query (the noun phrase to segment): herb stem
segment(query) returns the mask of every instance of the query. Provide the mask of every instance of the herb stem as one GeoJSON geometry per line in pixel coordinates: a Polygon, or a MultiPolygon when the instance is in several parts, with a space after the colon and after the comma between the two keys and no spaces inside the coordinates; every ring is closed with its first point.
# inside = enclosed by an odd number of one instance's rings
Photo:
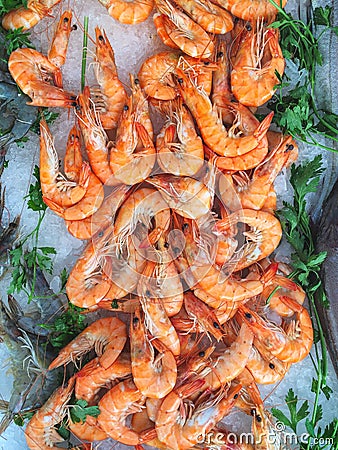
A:
{"type": "Polygon", "coordinates": [[[89,20],[88,16],[84,16],[84,27],[83,42],[82,57],[81,78],[81,91],[83,91],[85,86],[86,63],[87,58],[88,44],[88,24],[89,20]]]}

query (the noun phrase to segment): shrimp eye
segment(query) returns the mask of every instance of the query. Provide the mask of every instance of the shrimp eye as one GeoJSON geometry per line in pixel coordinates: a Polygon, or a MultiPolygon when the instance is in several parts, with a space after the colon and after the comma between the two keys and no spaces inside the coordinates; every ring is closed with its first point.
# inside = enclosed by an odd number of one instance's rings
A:
{"type": "Polygon", "coordinates": [[[168,249],[170,245],[168,244],[170,243],[166,242],[165,241],[164,246],[167,250],[168,249]]]}
{"type": "Polygon", "coordinates": [[[245,317],[249,319],[253,318],[251,317],[253,316],[249,313],[245,313],[245,317]]]}
{"type": "Polygon", "coordinates": [[[77,111],[80,111],[81,109],[80,105],[78,105],[78,104],[74,102],[73,104],[72,102],[72,106],[74,106],[77,111]]]}
{"type": "Polygon", "coordinates": [[[294,149],[294,145],[293,144],[289,144],[286,146],[286,150],[288,151],[292,151],[294,149]]]}
{"type": "Polygon", "coordinates": [[[276,366],[272,363],[269,363],[269,367],[270,369],[274,369],[275,367],[276,366]]]}
{"type": "Polygon", "coordinates": [[[213,322],[213,327],[217,329],[219,329],[220,328],[218,323],[217,322],[213,322]]]}
{"type": "Polygon", "coordinates": [[[179,84],[183,84],[183,79],[182,78],[178,78],[177,80],[179,84]]]}
{"type": "Polygon", "coordinates": [[[239,395],[238,393],[236,394],[235,394],[233,398],[236,399],[240,396],[239,395]]]}
{"type": "Polygon", "coordinates": [[[236,18],[235,16],[234,21],[235,24],[239,22],[240,19],[237,17],[236,18]]]}
{"type": "Polygon", "coordinates": [[[133,325],[137,325],[139,321],[138,317],[134,317],[133,320],[133,325]]]}
{"type": "Polygon", "coordinates": [[[262,417],[259,415],[257,415],[256,418],[257,422],[260,422],[258,423],[262,422],[262,417]]]}
{"type": "Polygon", "coordinates": [[[77,97],[75,96],[70,96],[70,99],[75,101],[76,99],[77,101],[77,97]]]}
{"type": "Polygon", "coordinates": [[[72,27],[72,30],[75,31],[76,31],[78,27],[77,26],[75,23],[72,27]]]}
{"type": "Polygon", "coordinates": [[[138,78],[135,78],[134,82],[137,86],[138,84],[139,86],[140,82],[138,78]]]}
{"type": "Polygon", "coordinates": [[[205,355],[205,351],[201,351],[198,353],[199,357],[204,357],[205,355]]]}
{"type": "Polygon", "coordinates": [[[189,224],[185,223],[184,223],[182,227],[182,231],[185,232],[183,231],[188,231],[189,228],[189,224]]]}
{"type": "Polygon", "coordinates": [[[217,57],[220,58],[224,56],[224,53],[221,51],[217,53],[217,57]]]}
{"type": "Polygon", "coordinates": [[[209,61],[205,61],[204,64],[206,66],[210,65],[210,62],[209,61]]]}
{"type": "Polygon", "coordinates": [[[98,235],[98,237],[102,237],[104,233],[103,231],[100,231],[98,235]]]}
{"type": "Polygon", "coordinates": [[[249,24],[248,24],[244,27],[248,30],[246,31],[251,31],[252,30],[252,26],[249,24]]]}
{"type": "Polygon", "coordinates": [[[124,105],[123,109],[124,111],[128,111],[129,110],[129,106],[128,105],[124,105]]]}
{"type": "Polygon", "coordinates": [[[68,23],[69,21],[69,20],[66,16],[64,19],[64,23],[68,23]]]}
{"type": "Polygon", "coordinates": [[[178,255],[180,252],[182,250],[178,247],[174,247],[173,250],[174,254],[178,255]]]}
{"type": "Polygon", "coordinates": [[[101,35],[99,35],[98,38],[100,42],[104,42],[104,37],[101,35]]]}
{"type": "Polygon", "coordinates": [[[151,292],[148,290],[145,291],[146,296],[150,297],[151,296],[151,292]]]}
{"type": "Polygon", "coordinates": [[[255,409],[251,409],[250,412],[251,416],[255,416],[256,412],[256,410],[255,409]]]}

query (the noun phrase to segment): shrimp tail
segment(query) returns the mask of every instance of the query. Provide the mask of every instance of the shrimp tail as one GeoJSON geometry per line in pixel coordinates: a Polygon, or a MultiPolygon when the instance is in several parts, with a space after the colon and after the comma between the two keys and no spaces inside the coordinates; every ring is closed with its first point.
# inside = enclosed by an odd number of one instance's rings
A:
{"type": "Polygon", "coordinates": [[[271,124],[274,114],[274,112],[273,111],[269,113],[260,124],[255,131],[253,135],[257,138],[258,141],[260,141],[265,137],[268,130],[271,124]]]}
{"type": "MultiPolygon", "coordinates": [[[[47,107],[71,107],[76,106],[76,95],[73,94],[64,90],[60,87],[56,86],[47,85],[39,81],[32,81],[30,84],[30,88],[33,93],[34,97],[31,102],[26,104],[36,106],[47,107]]],[[[57,74],[54,78],[55,84],[60,84],[60,81],[57,74]]]]}

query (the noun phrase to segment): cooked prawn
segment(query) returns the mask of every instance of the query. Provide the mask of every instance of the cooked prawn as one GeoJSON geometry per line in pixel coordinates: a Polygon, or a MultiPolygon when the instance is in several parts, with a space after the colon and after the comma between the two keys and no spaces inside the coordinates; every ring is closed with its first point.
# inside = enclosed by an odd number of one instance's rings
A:
{"type": "Polygon", "coordinates": [[[259,143],[264,137],[270,125],[274,113],[270,113],[260,124],[252,135],[240,137],[229,137],[228,133],[218,115],[217,108],[213,108],[212,104],[208,96],[195,85],[192,81],[181,69],[177,68],[176,71],[179,90],[182,97],[195,119],[199,128],[203,139],[206,145],[210,147],[214,152],[222,156],[236,156],[244,154],[257,147],[259,143]]]}
{"type": "Polygon", "coordinates": [[[53,450],[59,448],[54,445],[57,443],[63,441],[62,437],[56,431],[55,426],[62,421],[66,414],[67,403],[71,397],[75,380],[73,376],[68,382],[68,385],[59,387],[49,398],[43,406],[37,411],[29,422],[26,428],[25,433],[27,444],[31,450],[46,450],[51,449],[53,450]]]}
{"type": "MultiPolygon", "coordinates": [[[[76,437],[82,441],[84,440],[89,442],[100,441],[104,440],[108,438],[107,434],[98,426],[97,421],[94,417],[88,415],[84,422],[75,422],[75,423],[70,420],[68,424],[69,429],[76,437]]],[[[91,450],[91,446],[90,449],[91,450]]]]}
{"type": "Polygon", "coordinates": [[[231,73],[231,88],[234,95],[237,100],[244,105],[257,107],[262,105],[272,98],[280,79],[276,76],[276,71],[280,77],[284,74],[285,62],[278,40],[278,34],[277,30],[269,29],[265,31],[261,28],[244,41],[237,54],[233,63],[233,69],[231,73]],[[271,55],[267,62],[263,64],[262,61],[265,46],[271,55]]]}
{"type": "Polygon", "coordinates": [[[282,361],[286,363],[292,363],[300,361],[306,357],[310,351],[313,341],[313,331],[311,319],[307,310],[297,302],[290,298],[286,297],[279,298],[283,303],[294,311],[297,319],[292,321],[289,324],[284,326],[285,331],[262,318],[256,313],[241,305],[238,313],[242,319],[248,324],[257,338],[268,351],[282,361]]]}
{"type": "Polygon", "coordinates": [[[125,423],[128,416],[133,413],[141,411],[145,398],[137,388],[131,379],[121,382],[114,387],[103,396],[98,405],[100,412],[98,419],[98,424],[111,438],[127,445],[139,445],[156,437],[155,433],[149,431],[138,433],[129,428],[125,423]]]}
{"type": "Polygon", "coordinates": [[[112,381],[121,379],[131,374],[131,364],[130,355],[122,353],[108,368],[104,368],[100,363],[100,358],[98,357],[94,358],[81,369],[76,375],[75,395],[77,399],[82,399],[87,401],[89,405],[96,404],[94,403],[98,400],[97,395],[100,389],[109,385],[112,381]]]}
{"type": "Polygon", "coordinates": [[[251,231],[244,231],[242,234],[252,242],[244,243],[243,255],[236,263],[236,271],[247,267],[253,263],[262,259],[271,254],[278,246],[282,236],[282,229],[279,220],[271,214],[265,211],[257,211],[249,209],[244,209],[230,214],[226,219],[220,219],[216,224],[217,231],[222,231],[230,226],[241,222],[248,225],[251,229],[251,231]]]}
{"type": "Polygon", "coordinates": [[[152,398],[163,398],[174,388],[177,376],[177,370],[175,357],[169,349],[158,340],[149,338],[139,309],[137,309],[134,316],[131,321],[130,326],[130,335],[131,359],[133,379],[136,386],[144,396],[152,398]],[[158,352],[155,358],[155,348],[158,352]]]}
{"type": "Polygon", "coordinates": [[[170,0],[155,0],[155,3],[160,13],[166,16],[163,20],[165,29],[170,38],[183,52],[192,57],[206,59],[210,58],[214,49],[214,45],[212,40],[204,29],[188,16],[172,4],[170,0]]]}
{"type": "Polygon", "coordinates": [[[61,67],[65,63],[69,40],[70,34],[74,29],[71,23],[72,19],[72,11],[64,11],[60,19],[49,50],[48,53],[48,57],[49,61],[57,67],[61,67]]]}
{"type": "Polygon", "coordinates": [[[96,110],[99,115],[101,123],[104,129],[112,129],[116,127],[124,106],[127,102],[127,93],[122,83],[118,77],[115,61],[114,52],[104,30],[97,27],[95,28],[96,40],[96,56],[94,64],[94,70],[96,79],[99,85],[99,89],[91,88],[92,97],[96,106],[96,110]]]}
{"type": "MultiPolygon", "coordinates": [[[[267,19],[269,22],[276,16],[277,12],[276,8],[267,0],[215,0],[215,4],[216,3],[230,12],[235,16],[249,22],[253,22],[258,19],[261,18],[267,19]]],[[[281,0],[278,4],[282,7],[286,6],[287,0],[281,0]]]]}
{"type": "Polygon", "coordinates": [[[79,181],[83,160],[81,152],[80,133],[79,129],[74,125],[70,131],[68,137],[65,155],[64,160],[64,172],[67,178],[72,181],[77,182],[79,181]]]}
{"type": "Polygon", "coordinates": [[[203,143],[201,139],[197,134],[193,120],[189,112],[184,105],[178,102],[177,106],[157,137],[156,143],[156,147],[158,155],[157,160],[160,166],[164,171],[180,176],[193,176],[201,169],[204,163],[204,154],[203,143]]]}
{"type": "Polygon", "coordinates": [[[40,121],[40,178],[42,193],[43,197],[48,199],[62,207],[66,207],[74,205],[82,199],[86,193],[88,186],[90,174],[90,170],[87,163],[83,163],[82,165],[78,183],[67,180],[61,173],[59,169],[59,160],[53,141],[52,135],[45,119],[40,121]]]}
{"type": "Polygon", "coordinates": [[[173,49],[179,49],[179,48],[172,40],[169,36],[169,35],[165,27],[165,20],[166,16],[157,12],[153,15],[154,26],[155,25],[157,33],[160,38],[165,45],[173,49]]]}
{"type": "Polygon", "coordinates": [[[27,30],[33,27],[42,19],[47,16],[51,14],[51,9],[58,4],[62,0],[27,0],[27,7],[21,7],[10,11],[3,16],[2,21],[2,25],[5,30],[16,29],[22,28],[23,31],[27,30]]]}
{"type": "Polygon", "coordinates": [[[196,219],[208,213],[211,207],[211,198],[210,193],[205,185],[199,181],[189,177],[182,177],[165,174],[151,177],[147,179],[147,182],[158,188],[169,207],[184,217],[196,219]]]}
{"type": "Polygon", "coordinates": [[[233,29],[233,21],[232,16],[229,12],[213,3],[212,3],[207,0],[175,0],[175,3],[179,6],[197,23],[207,32],[213,34],[225,34],[233,29]]]}
{"type": "Polygon", "coordinates": [[[129,1],[125,0],[99,0],[100,3],[107,8],[109,15],[120,22],[126,24],[137,24],[142,22],[146,20],[149,16],[153,8],[154,4],[154,0],[133,0],[129,1]]]}
{"type": "Polygon", "coordinates": [[[122,321],[115,317],[108,317],[99,319],[92,323],[60,351],[58,356],[51,362],[48,368],[50,370],[57,368],[70,362],[74,362],[93,349],[99,357],[99,363],[103,368],[108,369],[115,361],[122,351],[127,339],[126,325],[122,321]]]}
{"type": "Polygon", "coordinates": [[[62,78],[60,70],[57,66],[50,62],[47,57],[35,50],[30,48],[19,48],[11,53],[8,62],[8,68],[13,78],[23,92],[29,96],[32,100],[29,105],[44,107],[71,107],[76,105],[76,96],[62,89],[62,78]]]}
{"type": "Polygon", "coordinates": [[[202,386],[203,380],[197,380],[182,386],[171,392],[164,400],[161,405],[155,424],[157,434],[160,441],[166,443],[168,447],[180,450],[190,449],[198,442],[201,435],[203,436],[207,433],[221,420],[228,414],[234,405],[239,393],[241,389],[241,385],[230,388],[228,392],[222,391],[210,394],[203,402],[196,406],[189,416],[182,416],[183,404],[183,400],[188,397],[202,386]]]}

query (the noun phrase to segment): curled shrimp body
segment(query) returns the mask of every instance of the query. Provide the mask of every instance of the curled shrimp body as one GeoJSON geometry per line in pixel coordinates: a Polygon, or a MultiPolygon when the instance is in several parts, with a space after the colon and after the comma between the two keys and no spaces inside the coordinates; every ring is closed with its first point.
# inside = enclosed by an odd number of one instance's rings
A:
{"type": "Polygon", "coordinates": [[[95,27],[96,39],[96,56],[94,66],[95,75],[100,89],[91,89],[93,99],[103,127],[105,129],[111,129],[116,128],[120,115],[127,100],[127,93],[121,81],[119,80],[115,63],[114,52],[104,30],[100,30],[100,27],[95,27]]]}
{"type": "Polygon", "coordinates": [[[100,366],[106,369],[110,367],[115,361],[123,349],[127,338],[126,326],[122,321],[115,317],[107,317],[95,321],[84,330],[60,351],[58,356],[53,360],[49,366],[49,370],[65,365],[72,361],[75,361],[85,354],[94,349],[99,357],[99,362],[100,366]]]}
{"type": "Polygon", "coordinates": [[[168,33],[165,27],[165,20],[166,16],[157,12],[153,15],[154,26],[155,25],[157,33],[160,38],[165,45],[173,49],[179,49],[179,47],[173,42],[168,33]]]}
{"type": "Polygon", "coordinates": [[[158,188],[168,205],[168,206],[184,217],[195,219],[201,217],[209,212],[211,207],[211,196],[209,191],[205,185],[199,181],[189,177],[182,177],[165,174],[151,177],[146,181],[158,188]]]}
{"type": "Polygon", "coordinates": [[[176,360],[172,352],[168,349],[158,340],[149,338],[139,309],[137,309],[134,316],[131,321],[130,328],[130,339],[131,351],[132,371],[134,383],[143,395],[150,398],[164,398],[174,387],[176,382],[177,374],[176,360]],[[158,353],[155,357],[155,348],[158,353]]]}
{"type": "Polygon", "coordinates": [[[207,59],[211,57],[214,49],[214,45],[212,40],[204,29],[188,16],[172,4],[170,0],[155,0],[156,6],[160,13],[165,15],[164,22],[164,26],[167,33],[171,40],[185,53],[190,56],[197,58],[207,59]]]}
{"type": "Polygon", "coordinates": [[[238,198],[242,207],[257,210],[262,209],[273,187],[273,182],[282,169],[287,163],[292,153],[297,151],[297,146],[289,135],[280,141],[278,145],[273,151],[272,156],[268,155],[268,157],[255,169],[251,178],[237,174],[235,176],[227,175],[220,177],[219,184],[219,189],[221,197],[225,201],[228,208],[233,211],[238,209],[238,198]],[[233,195],[235,191],[236,195],[233,195]]]}
{"type": "Polygon", "coordinates": [[[84,196],[88,187],[89,177],[89,167],[86,163],[82,164],[81,171],[78,183],[67,180],[61,173],[59,169],[59,159],[53,142],[53,138],[46,121],[42,120],[40,123],[40,178],[43,197],[48,199],[62,207],[72,206],[81,200],[84,196]]]}
{"type": "Polygon", "coordinates": [[[217,5],[206,0],[175,0],[175,3],[179,6],[197,23],[206,31],[212,34],[224,34],[232,30],[233,26],[233,20],[230,13],[217,5]]]}
{"type": "Polygon", "coordinates": [[[99,0],[102,5],[106,7],[110,16],[122,23],[127,24],[137,24],[142,22],[146,20],[149,16],[153,8],[154,4],[154,0],[134,0],[130,1],[124,0],[99,0]]]}
{"type": "Polygon", "coordinates": [[[250,354],[253,342],[254,335],[250,329],[246,324],[243,324],[234,342],[218,357],[214,357],[212,363],[213,367],[209,374],[205,375],[205,381],[213,390],[233,380],[240,374],[247,364],[250,354]]]}
{"type": "Polygon", "coordinates": [[[221,120],[217,111],[217,108],[213,108],[212,104],[208,96],[204,92],[199,90],[189,77],[180,69],[177,68],[176,71],[179,91],[186,105],[187,105],[195,119],[199,128],[204,142],[209,147],[217,154],[223,156],[228,156],[232,157],[244,154],[257,147],[259,143],[264,137],[270,125],[274,113],[271,113],[262,121],[252,135],[240,137],[229,137],[228,133],[221,120]]]}
{"type": "Polygon", "coordinates": [[[253,242],[245,243],[243,249],[244,255],[236,262],[236,270],[240,270],[264,258],[272,253],[278,246],[282,236],[282,229],[279,220],[273,215],[265,211],[259,211],[248,209],[244,209],[230,214],[227,218],[219,220],[216,225],[217,230],[220,231],[241,222],[248,225],[251,229],[250,231],[244,231],[243,234],[253,242]]]}
{"type": "Polygon", "coordinates": [[[231,73],[231,86],[233,94],[238,101],[244,105],[257,107],[262,105],[271,99],[276,89],[275,87],[279,82],[276,73],[277,71],[280,77],[284,74],[285,62],[278,40],[278,34],[276,30],[270,29],[266,31],[261,29],[245,40],[238,52],[233,63],[233,69],[231,73]],[[269,60],[262,65],[263,52],[261,47],[265,50],[265,45],[270,54],[269,60]]]}
{"type": "MultiPolygon", "coordinates": [[[[131,424],[132,429],[137,432],[140,433],[143,431],[154,427],[154,422],[150,419],[148,415],[147,410],[142,410],[142,411],[135,413],[132,415],[131,424]]],[[[166,445],[160,442],[158,438],[156,438],[152,440],[147,442],[147,446],[148,445],[157,449],[160,449],[167,450],[167,449],[166,445]]]]}
{"type": "Polygon", "coordinates": [[[62,89],[62,77],[59,67],[50,62],[47,57],[35,50],[30,48],[19,48],[11,53],[8,62],[8,68],[13,78],[23,92],[29,96],[32,100],[29,105],[49,107],[71,107],[76,105],[76,96],[62,89]]]}
{"type": "Polygon", "coordinates": [[[292,320],[289,324],[284,325],[284,329],[278,327],[264,320],[256,313],[241,305],[238,313],[242,319],[249,325],[256,337],[265,348],[274,356],[286,363],[294,363],[300,361],[306,357],[310,351],[313,341],[313,331],[311,319],[307,310],[297,302],[287,297],[281,297],[281,301],[295,312],[296,320],[292,320]]]}
{"type": "Polygon", "coordinates": [[[87,246],[78,260],[72,269],[69,275],[66,286],[66,291],[70,302],[75,305],[81,307],[86,308],[94,306],[101,300],[102,300],[109,290],[111,286],[112,282],[110,275],[111,269],[111,262],[104,254],[103,248],[99,248],[91,241],[87,246]]]}
{"type": "Polygon", "coordinates": [[[26,427],[25,434],[28,447],[32,450],[46,450],[50,449],[55,450],[60,447],[55,446],[56,443],[63,441],[60,435],[56,431],[55,426],[62,421],[66,413],[67,402],[70,400],[74,385],[75,379],[71,378],[68,382],[68,385],[59,387],[49,398],[45,404],[37,411],[26,427]]]}
{"type": "Polygon", "coordinates": [[[138,77],[140,84],[146,95],[159,100],[172,100],[176,98],[178,94],[175,88],[175,83],[173,78],[173,74],[179,60],[179,54],[172,52],[160,52],[146,59],[139,70],[138,77]]]}
{"type": "Polygon", "coordinates": [[[160,166],[164,171],[180,176],[193,176],[201,169],[204,163],[204,152],[202,140],[197,134],[193,120],[189,112],[184,106],[179,103],[165,125],[157,136],[156,145],[158,156],[157,160],[160,166]]]}
{"type": "Polygon", "coordinates": [[[72,20],[72,11],[64,11],[60,19],[55,33],[48,53],[48,60],[56,66],[61,67],[65,63],[69,40],[70,34],[73,29],[71,22],[72,20]]]}
{"type": "MultiPolygon", "coordinates": [[[[74,423],[71,421],[69,421],[68,428],[76,437],[82,441],[84,440],[89,442],[100,441],[107,439],[108,437],[106,433],[100,429],[95,418],[87,415],[85,422],[78,422],[74,423]]],[[[75,450],[77,450],[77,446],[75,450]]]]}
{"type": "Polygon", "coordinates": [[[208,432],[225,416],[230,412],[235,403],[241,388],[241,384],[230,388],[228,392],[218,392],[210,394],[201,404],[195,407],[189,417],[182,417],[182,409],[183,400],[188,397],[198,389],[197,386],[201,387],[200,379],[182,386],[171,392],[164,400],[161,405],[155,424],[157,434],[160,441],[166,443],[169,448],[180,450],[191,449],[199,440],[200,436],[208,432]]]}
{"type": "MultiPolygon", "coordinates": [[[[277,12],[276,8],[267,0],[216,0],[215,2],[230,12],[235,16],[240,18],[246,21],[252,22],[257,19],[262,18],[270,20],[276,16],[277,12]]],[[[288,0],[283,0],[278,3],[281,7],[285,6],[288,0]]]]}
{"type": "Polygon", "coordinates": [[[27,7],[21,7],[10,11],[2,17],[2,25],[5,30],[22,28],[23,31],[27,30],[33,27],[42,19],[50,14],[52,8],[58,4],[62,0],[27,0],[27,7]]]}
{"type": "Polygon", "coordinates": [[[129,189],[128,185],[121,185],[113,189],[115,190],[105,199],[99,209],[91,216],[81,220],[67,220],[66,224],[68,232],[77,238],[85,240],[91,238],[101,230],[105,230],[109,225],[113,223],[118,209],[123,202],[129,189]]]}
{"type": "Polygon", "coordinates": [[[90,404],[95,404],[99,390],[104,387],[109,385],[113,381],[120,378],[123,378],[131,374],[131,365],[130,356],[126,354],[121,354],[108,368],[104,368],[100,363],[100,358],[98,357],[93,359],[82,368],[76,375],[75,395],[77,399],[81,399],[86,400],[90,404]]]}
{"type": "MultiPolygon", "coordinates": [[[[109,437],[127,445],[136,445],[144,443],[147,439],[143,437],[143,433],[138,433],[129,428],[126,424],[126,420],[129,415],[142,410],[142,406],[145,400],[145,398],[135,385],[131,379],[120,382],[103,396],[98,405],[101,414],[98,417],[98,423],[102,430],[106,432],[109,437]]],[[[151,439],[155,437],[154,434],[151,439]]]]}

